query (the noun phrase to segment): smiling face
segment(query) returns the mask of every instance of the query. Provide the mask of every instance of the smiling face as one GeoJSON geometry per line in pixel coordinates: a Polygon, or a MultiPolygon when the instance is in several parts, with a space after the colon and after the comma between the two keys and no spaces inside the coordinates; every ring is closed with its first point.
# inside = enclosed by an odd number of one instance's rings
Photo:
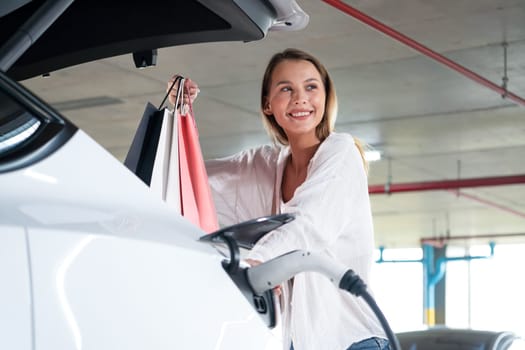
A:
{"type": "Polygon", "coordinates": [[[314,142],[320,141],[315,130],[323,118],[325,110],[326,95],[322,77],[317,69],[311,62],[304,60],[300,60],[286,59],[279,63],[273,70],[263,111],[266,116],[273,116],[278,125],[284,130],[289,142],[299,138],[314,142]]]}

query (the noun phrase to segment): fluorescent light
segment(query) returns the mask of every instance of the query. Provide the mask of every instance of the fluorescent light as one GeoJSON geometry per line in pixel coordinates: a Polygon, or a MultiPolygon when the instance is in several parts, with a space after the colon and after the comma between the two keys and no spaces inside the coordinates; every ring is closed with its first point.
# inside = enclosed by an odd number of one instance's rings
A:
{"type": "Polygon", "coordinates": [[[379,151],[375,150],[369,150],[365,151],[365,159],[370,162],[372,162],[377,161],[381,159],[381,154],[379,151]]]}

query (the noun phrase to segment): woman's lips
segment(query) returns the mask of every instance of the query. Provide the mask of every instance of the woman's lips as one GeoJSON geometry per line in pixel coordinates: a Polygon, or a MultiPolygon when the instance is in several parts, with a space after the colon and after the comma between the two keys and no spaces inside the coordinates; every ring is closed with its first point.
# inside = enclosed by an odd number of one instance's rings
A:
{"type": "Polygon", "coordinates": [[[312,113],[312,111],[299,111],[295,112],[291,112],[287,115],[293,118],[305,118],[311,115],[312,113]]]}

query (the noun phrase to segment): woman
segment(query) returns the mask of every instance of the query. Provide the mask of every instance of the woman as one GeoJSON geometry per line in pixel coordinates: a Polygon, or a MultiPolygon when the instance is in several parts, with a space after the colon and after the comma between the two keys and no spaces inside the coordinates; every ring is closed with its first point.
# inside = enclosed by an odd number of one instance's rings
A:
{"type": "MultiPolygon", "coordinates": [[[[334,86],[326,69],[315,57],[296,49],[288,49],[274,55],[268,65],[262,81],[261,106],[264,123],[275,143],[242,152],[230,157],[207,162],[207,169],[221,225],[228,225],[270,214],[295,213],[295,220],[264,236],[249,253],[247,261],[253,266],[290,251],[299,249],[315,252],[336,259],[355,271],[364,281],[368,282],[373,259],[374,239],[365,163],[361,146],[351,135],[333,132],[337,109],[337,101],[334,86]]],[[[301,273],[282,287],[282,319],[284,348],[297,350],[310,349],[388,349],[388,343],[379,322],[364,301],[334,287],[326,277],[315,273],[301,273]]],[[[187,87],[192,100],[196,97],[198,86],[189,80],[187,87]]],[[[174,103],[176,91],[169,98],[174,103]]]]}

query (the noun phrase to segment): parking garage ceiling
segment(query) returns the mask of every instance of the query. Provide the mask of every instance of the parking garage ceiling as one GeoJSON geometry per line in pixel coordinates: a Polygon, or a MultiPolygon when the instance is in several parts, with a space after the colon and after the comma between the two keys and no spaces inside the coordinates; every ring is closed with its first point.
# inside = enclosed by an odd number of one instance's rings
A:
{"type": "MultiPolygon", "coordinates": [[[[371,194],[377,244],[389,247],[419,246],[421,238],[455,237],[458,244],[475,241],[481,243],[493,240],[498,242],[525,241],[525,145],[525,105],[496,91],[322,1],[314,0],[298,0],[299,5],[311,16],[307,29],[296,32],[270,32],[264,40],[242,43],[226,42],[186,45],[159,49],[156,67],[136,69],[131,55],[117,56],[52,72],[48,78],[38,77],[22,81],[25,85],[48,101],[99,142],[118,159],[124,159],[146,102],[161,103],[167,80],[175,73],[187,75],[200,84],[201,92],[194,108],[205,158],[228,155],[245,148],[268,142],[258,109],[260,82],[267,61],[274,52],[289,47],[296,47],[313,53],[327,66],[336,84],[340,106],[336,129],[342,132],[350,132],[381,152],[382,159],[371,164],[369,183],[377,189],[422,184],[428,187],[407,191],[371,194]],[[504,180],[512,177],[517,181],[495,185],[489,181],[504,180]]],[[[525,98],[525,0],[399,0],[346,0],[346,4],[447,59],[521,98],[525,98]]]]}

